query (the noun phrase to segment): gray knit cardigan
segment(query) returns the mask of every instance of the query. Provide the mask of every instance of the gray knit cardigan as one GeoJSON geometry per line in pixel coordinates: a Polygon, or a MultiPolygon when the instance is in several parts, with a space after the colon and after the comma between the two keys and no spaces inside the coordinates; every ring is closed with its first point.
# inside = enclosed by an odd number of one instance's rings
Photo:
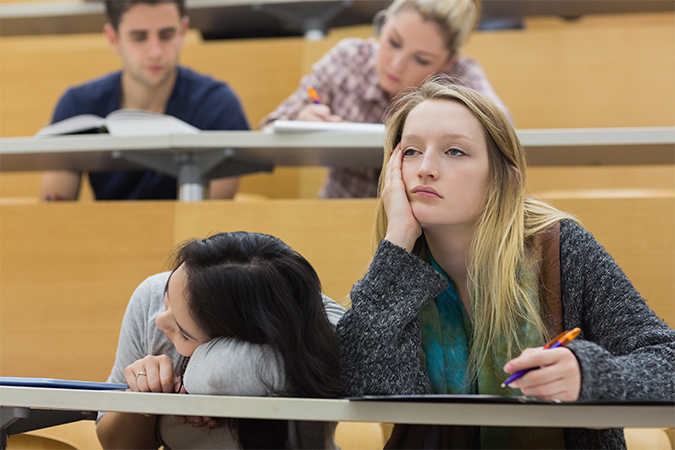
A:
{"type": "MultiPolygon", "coordinates": [[[[675,401],[675,332],[651,310],[613,259],[588,231],[571,221],[562,221],[560,228],[560,263],[564,329],[581,328],[581,336],[567,346],[578,359],[581,370],[581,385],[580,400],[625,399],[665,399],[675,401]]],[[[352,307],[338,323],[337,330],[341,341],[343,362],[342,374],[347,396],[425,394],[430,392],[430,385],[421,358],[421,336],[418,315],[422,307],[447,287],[444,277],[425,262],[388,241],[382,240],[367,273],[351,290],[352,307]]],[[[566,449],[614,449],[626,447],[622,429],[564,429],[566,449]]]]}

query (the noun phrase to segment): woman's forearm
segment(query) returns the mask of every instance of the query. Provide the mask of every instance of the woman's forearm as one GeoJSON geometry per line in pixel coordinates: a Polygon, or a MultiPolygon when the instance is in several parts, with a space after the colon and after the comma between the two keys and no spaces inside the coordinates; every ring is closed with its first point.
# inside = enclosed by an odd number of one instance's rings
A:
{"type": "Polygon", "coordinates": [[[157,416],[145,416],[133,413],[107,412],[100,420],[97,425],[96,430],[99,441],[104,449],[155,449],[159,448],[160,444],[157,439],[155,431],[156,426],[157,416]]]}

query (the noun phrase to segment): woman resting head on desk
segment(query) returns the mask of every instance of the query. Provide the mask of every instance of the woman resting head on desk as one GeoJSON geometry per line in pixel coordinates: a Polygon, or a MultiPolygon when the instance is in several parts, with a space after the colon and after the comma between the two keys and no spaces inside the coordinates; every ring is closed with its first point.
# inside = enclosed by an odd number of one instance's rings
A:
{"type": "MultiPolygon", "coordinates": [[[[609,254],[574,218],[538,200],[525,198],[525,153],[511,124],[496,105],[472,89],[450,85],[444,77],[435,77],[397,99],[390,110],[385,141],[385,166],[382,172],[374,239],[377,249],[367,274],[351,290],[352,307],[337,324],[343,359],[342,373],[347,396],[377,395],[454,394],[526,395],[549,401],[649,399],[675,399],[675,332],[653,313],[609,254]],[[540,345],[562,331],[579,327],[582,335],[566,347],[544,350],[540,345]],[[511,373],[537,367],[508,386],[500,386],[511,373]]],[[[622,430],[478,428],[443,427],[439,434],[429,427],[396,426],[390,444],[392,448],[625,448],[622,430]]]]}
{"type": "MultiPolygon", "coordinates": [[[[404,89],[418,85],[428,76],[438,72],[447,73],[458,84],[466,85],[483,93],[507,111],[493,89],[478,62],[462,55],[460,51],[478,22],[480,15],[480,0],[395,0],[388,9],[375,18],[379,40],[350,38],[341,41],[313,66],[311,73],[303,78],[298,89],[261,122],[261,127],[277,119],[320,121],[345,121],[363,123],[381,123],[384,112],[391,99],[404,89]],[[311,86],[319,96],[313,99],[307,91],[311,86]]],[[[319,196],[328,198],[345,197],[376,197],[379,167],[358,169],[346,168],[332,168],[319,196]]]]}
{"type": "MultiPolygon", "coordinates": [[[[218,234],[203,240],[194,240],[178,248],[173,271],[150,277],[138,287],[131,299],[124,318],[115,364],[108,381],[128,383],[132,391],[149,392],[259,396],[337,397],[341,392],[339,373],[339,344],[333,327],[345,310],[322,294],[318,276],[308,261],[275,237],[256,233],[235,232],[218,234]]],[[[161,445],[174,448],[332,448],[334,424],[262,420],[217,420],[202,417],[144,416],[122,413],[106,413],[99,417],[97,432],[104,448],[156,448],[161,445]]]]}

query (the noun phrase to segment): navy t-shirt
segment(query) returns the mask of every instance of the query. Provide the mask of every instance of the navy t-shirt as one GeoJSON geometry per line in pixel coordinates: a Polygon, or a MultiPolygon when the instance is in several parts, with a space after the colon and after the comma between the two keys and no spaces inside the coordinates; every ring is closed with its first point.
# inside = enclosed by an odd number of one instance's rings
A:
{"type": "MultiPolygon", "coordinates": [[[[246,130],[250,128],[238,98],[226,84],[183,67],[178,67],[176,82],[164,113],[173,116],[202,130],[246,130]]],[[[177,183],[175,178],[150,170],[134,170],[132,171],[106,171],[89,173],[89,179],[97,200],[152,199],[177,199],[177,183]]],[[[60,99],[53,114],[52,123],[81,114],[93,114],[103,117],[120,108],[121,94],[121,72],[115,72],[76,87],[69,88],[60,99]]]]}

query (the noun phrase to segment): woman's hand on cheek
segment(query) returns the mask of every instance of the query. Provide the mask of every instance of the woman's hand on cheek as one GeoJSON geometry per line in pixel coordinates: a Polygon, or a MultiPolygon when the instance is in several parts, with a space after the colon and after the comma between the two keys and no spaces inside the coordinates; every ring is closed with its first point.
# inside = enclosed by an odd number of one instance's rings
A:
{"type": "Polygon", "coordinates": [[[173,363],[169,357],[165,355],[149,355],[127,366],[124,372],[125,379],[131,391],[138,392],[149,392],[170,393],[174,392],[174,382],[175,376],[173,367],[173,363]]]}
{"type": "Polygon", "coordinates": [[[414,216],[408,199],[405,186],[402,179],[401,166],[402,168],[402,152],[400,143],[394,151],[386,167],[384,185],[381,195],[383,203],[387,216],[388,225],[385,239],[405,249],[410,252],[421,234],[422,230],[418,222],[414,216]]]}
{"type": "Polygon", "coordinates": [[[552,349],[538,348],[525,349],[521,355],[506,363],[504,370],[509,373],[514,373],[521,370],[535,367],[539,367],[527,373],[508,385],[513,388],[520,388],[524,395],[547,401],[576,401],[579,396],[581,385],[581,375],[579,363],[572,351],[564,347],[552,349]]]}

